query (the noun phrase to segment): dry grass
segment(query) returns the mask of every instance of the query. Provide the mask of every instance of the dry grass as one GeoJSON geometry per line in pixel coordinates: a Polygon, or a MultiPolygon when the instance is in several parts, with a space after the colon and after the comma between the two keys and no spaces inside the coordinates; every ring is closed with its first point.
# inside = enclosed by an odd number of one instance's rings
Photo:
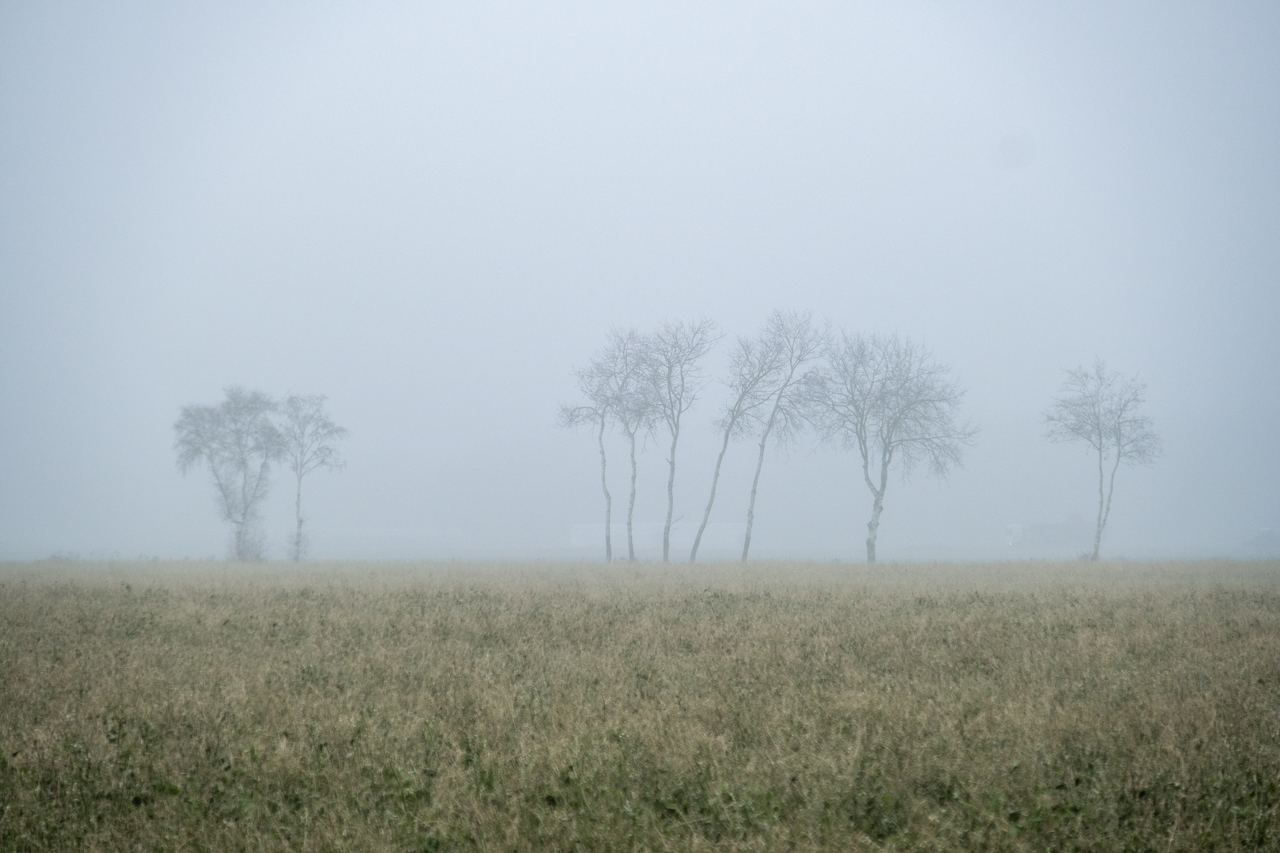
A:
{"type": "Polygon", "coordinates": [[[812,850],[816,849],[1177,850],[1280,848],[1280,563],[853,565],[776,564],[676,567],[485,565],[242,567],[213,564],[9,564],[0,566],[0,844],[3,850],[812,850]]]}

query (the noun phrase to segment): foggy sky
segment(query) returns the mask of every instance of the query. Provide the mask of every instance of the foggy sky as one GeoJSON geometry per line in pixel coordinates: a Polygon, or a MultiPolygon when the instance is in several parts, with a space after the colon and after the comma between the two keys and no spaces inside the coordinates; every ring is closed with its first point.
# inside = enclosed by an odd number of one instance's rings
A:
{"type": "MultiPolygon", "coordinates": [[[[593,437],[554,428],[557,406],[576,398],[572,373],[602,345],[608,328],[709,315],[725,335],[752,334],[772,308],[807,310],[853,332],[898,332],[925,343],[968,390],[962,413],[982,429],[961,470],[942,483],[920,473],[890,482],[878,544],[881,559],[1006,556],[1008,526],[1093,521],[1097,476],[1082,447],[1045,442],[1040,417],[1068,369],[1102,356],[1117,371],[1142,375],[1166,454],[1151,468],[1121,468],[1103,557],[1247,553],[1243,543],[1280,520],[1280,8],[1273,4],[1068,4],[205,4],[5,4],[0,7],[0,558],[225,556],[227,543],[207,473],[176,471],[172,427],[183,404],[218,402],[226,385],[329,396],[332,417],[351,431],[344,472],[312,474],[304,495],[316,558],[600,557],[571,543],[571,526],[602,521],[593,437]]],[[[853,456],[806,441],[765,461],[752,555],[860,559],[870,499],[853,456]]],[[[720,389],[713,384],[690,417],[680,450],[676,515],[696,522],[710,483],[720,389]]],[[[748,442],[730,447],[712,522],[742,523],[753,460],[748,442]]],[[[665,513],[664,447],[651,441],[642,461],[638,521],[659,522],[665,513]]],[[[270,556],[285,557],[292,512],[289,474],[278,471],[265,516],[270,556]]],[[[623,443],[611,444],[615,519],[625,494],[623,443]]]]}

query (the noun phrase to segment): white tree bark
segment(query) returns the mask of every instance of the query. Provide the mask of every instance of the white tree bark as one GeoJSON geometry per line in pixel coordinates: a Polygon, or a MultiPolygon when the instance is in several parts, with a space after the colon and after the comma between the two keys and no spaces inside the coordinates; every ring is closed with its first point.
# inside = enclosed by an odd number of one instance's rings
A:
{"type": "Polygon", "coordinates": [[[676,452],[679,436],[679,418],[677,415],[671,433],[672,438],[668,457],[669,473],[667,484],[667,510],[663,533],[663,545],[662,558],[663,562],[669,562],[670,544],[670,532],[673,520],[674,502],[674,487],[676,467],[676,452]]]}
{"type": "Polygon", "coordinates": [[[702,538],[715,500],[718,481],[723,461],[731,436],[731,426],[724,431],[722,446],[715,464],[709,498],[691,550],[690,563],[695,562],[702,538]]]}
{"type": "Polygon", "coordinates": [[[216,406],[185,406],[175,427],[177,435],[178,466],[184,473],[195,465],[208,464],[214,479],[222,518],[233,526],[232,547],[234,559],[255,562],[263,557],[263,541],[257,528],[260,506],[268,489],[270,463],[283,454],[283,439],[269,416],[277,410],[277,404],[266,394],[233,386],[225,389],[226,398],[216,406]]]}
{"type": "Polygon", "coordinates": [[[603,437],[607,421],[607,413],[603,411],[599,414],[598,439],[598,446],[601,463],[601,485],[605,500],[605,525],[604,529],[605,545],[605,563],[612,563],[611,531],[611,495],[607,487],[606,452],[603,437]]]}
{"type": "Polygon", "coordinates": [[[296,525],[292,552],[293,562],[300,562],[303,552],[303,525],[304,521],[301,506],[301,498],[303,474],[299,471],[296,475],[296,484],[295,505],[296,525]]]}
{"type": "Polygon", "coordinates": [[[627,534],[628,562],[635,562],[635,554],[633,534],[633,519],[636,496],[637,469],[635,431],[631,429],[628,433],[630,444],[630,488],[626,526],[627,534]]]}
{"type": "Polygon", "coordinates": [[[866,562],[873,565],[876,561],[876,547],[878,536],[878,529],[883,508],[884,495],[887,488],[888,475],[892,452],[887,454],[883,455],[880,470],[880,481],[878,487],[873,483],[869,475],[867,460],[865,455],[863,467],[864,478],[873,496],[873,505],[871,517],[867,525],[868,535],[866,541],[866,562]]]}
{"type": "Polygon", "coordinates": [[[769,433],[769,428],[765,429],[759,444],[759,452],[751,489],[747,513],[747,519],[741,562],[747,562],[751,543],[754,516],[754,509],[769,433]]]}

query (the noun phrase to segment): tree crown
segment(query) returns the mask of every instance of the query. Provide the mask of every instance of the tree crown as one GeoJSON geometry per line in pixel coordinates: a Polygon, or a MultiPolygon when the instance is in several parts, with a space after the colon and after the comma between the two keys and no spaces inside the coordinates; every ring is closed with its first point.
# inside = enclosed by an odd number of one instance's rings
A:
{"type": "Polygon", "coordinates": [[[1150,418],[1138,412],[1146,397],[1146,383],[1136,376],[1128,378],[1109,369],[1099,356],[1091,369],[1077,368],[1069,370],[1058,395],[1043,415],[1047,437],[1053,441],[1083,441],[1104,457],[1115,455],[1116,460],[1132,464],[1150,464],[1161,454],[1162,444],[1150,418]]]}
{"type": "Polygon", "coordinates": [[[813,375],[809,384],[811,416],[826,439],[860,451],[866,466],[876,457],[886,467],[897,457],[905,477],[917,462],[926,462],[934,474],[942,476],[961,463],[962,447],[971,443],[977,429],[955,420],[965,391],[951,378],[949,368],[936,361],[925,348],[897,336],[839,334],[826,347],[826,366],[813,375]]]}
{"type": "Polygon", "coordinates": [[[284,457],[291,470],[300,478],[318,468],[339,469],[345,464],[335,443],[348,437],[350,431],[333,423],[325,409],[326,397],[322,395],[290,395],[285,398],[281,407],[284,417],[280,430],[284,447],[284,457]]]}

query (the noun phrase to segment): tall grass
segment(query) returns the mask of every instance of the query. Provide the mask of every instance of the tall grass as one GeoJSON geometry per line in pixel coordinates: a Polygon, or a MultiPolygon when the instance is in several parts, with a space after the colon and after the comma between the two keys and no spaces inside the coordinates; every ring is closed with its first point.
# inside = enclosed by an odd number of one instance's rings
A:
{"type": "Polygon", "coordinates": [[[815,850],[819,849],[1108,850],[1280,849],[1280,563],[864,565],[773,564],[735,566],[348,565],[256,568],[205,564],[6,564],[0,569],[0,850],[815,850]]]}

